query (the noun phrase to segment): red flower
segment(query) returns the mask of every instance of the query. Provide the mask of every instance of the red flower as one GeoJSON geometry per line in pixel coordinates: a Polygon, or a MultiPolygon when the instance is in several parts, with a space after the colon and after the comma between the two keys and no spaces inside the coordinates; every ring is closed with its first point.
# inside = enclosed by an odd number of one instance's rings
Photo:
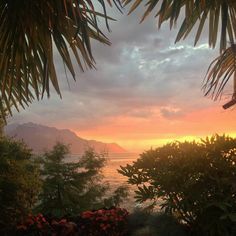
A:
{"type": "Polygon", "coordinates": [[[81,216],[84,218],[88,218],[92,216],[94,214],[90,211],[87,211],[83,212],[81,216]]]}
{"type": "Polygon", "coordinates": [[[59,223],[60,225],[68,223],[67,222],[67,220],[65,219],[63,219],[59,221],[59,223]]]}

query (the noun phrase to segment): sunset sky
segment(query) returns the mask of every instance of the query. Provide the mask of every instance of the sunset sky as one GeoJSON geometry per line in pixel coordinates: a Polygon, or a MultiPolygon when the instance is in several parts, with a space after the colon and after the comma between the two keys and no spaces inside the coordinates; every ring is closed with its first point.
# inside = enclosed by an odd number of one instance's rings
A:
{"type": "Polygon", "coordinates": [[[8,123],[22,123],[31,122],[59,128],[67,128],[77,133],[78,136],[88,139],[94,139],[106,142],[115,142],[131,152],[140,151],[159,146],[166,142],[176,139],[180,140],[203,137],[216,133],[236,134],[236,109],[223,110],[221,106],[229,100],[232,93],[230,87],[225,90],[225,97],[220,101],[215,102],[203,96],[201,89],[204,76],[210,63],[218,54],[218,50],[209,49],[207,44],[208,38],[204,36],[197,46],[193,47],[193,35],[178,44],[174,44],[176,30],[170,32],[168,24],[164,25],[161,30],[157,30],[155,18],[151,17],[140,25],[139,20],[142,14],[138,11],[130,16],[122,15],[114,8],[110,14],[118,20],[110,24],[112,32],[105,31],[112,43],[111,47],[93,42],[93,49],[97,70],[83,72],[77,71],[77,79],[75,83],[71,78],[67,81],[60,57],[55,52],[55,58],[63,99],[61,100],[53,91],[50,98],[34,102],[27,108],[19,113],[15,112],[13,116],[9,118],[8,123]]]}

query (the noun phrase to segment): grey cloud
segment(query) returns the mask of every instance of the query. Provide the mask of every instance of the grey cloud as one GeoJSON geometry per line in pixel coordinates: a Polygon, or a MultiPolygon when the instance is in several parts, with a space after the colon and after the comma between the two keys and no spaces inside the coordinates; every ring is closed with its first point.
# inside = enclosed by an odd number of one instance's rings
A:
{"type": "Polygon", "coordinates": [[[87,71],[83,74],[77,68],[77,81],[73,82],[68,72],[70,86],[68,86],[63,66],[60,61],[58,54],[55,54],[55,60],[57,64],[57,72],[60,79],[60,84],[63,97],[61,101],[53,91],[50,100],[44,100],[40,102],[35,102],[25,111],[15,114],[9,121],[34,121],[40,123],[52,125],[55,123],[67,126],[73,125],[80,129],[92,128],[106,123],[110,117],[115,117],[123,115],[148,119],[148,116],[152,116],[154,110],[159,109],[162,116],[167,119],[175,119],[195,109],[206,107],[211,105],[212,103],[203,97],[201,89],[202,81],[204,74],[214,52],[206,49],[196,50],[189,44],[189,40],[174,45],[176,31],[170,32],[166,24],[159,32],[156,27],[155,19],[151,18],[142,24],[137,23],[141,12],[138,11],[130,16],[115,14],[116,22],[111,23],[112,32],[107,34],[112,42],[112,46],[105,46],[98,43],[93,44],[94,56],[97,62],[96,66],[98,70],[87,71]],[[181,111],[169,110],[164,107],[176,107],[181,111]]]}
{"type": "Polygon", "coordinates": [[[174,109],[174,110],[170,108],[161,108],[160,111],[162,116],[168,119],[174,119],[178,118],[177,119],[182,117],[182,116],[186,114],[187,113],[182,110],[174,109]]]}

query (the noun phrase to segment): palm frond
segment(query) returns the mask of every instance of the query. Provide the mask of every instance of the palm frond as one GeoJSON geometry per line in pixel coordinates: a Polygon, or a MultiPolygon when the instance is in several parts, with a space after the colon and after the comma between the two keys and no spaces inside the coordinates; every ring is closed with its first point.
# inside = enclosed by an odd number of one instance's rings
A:
{"type": "MultiPolygon", "coordinates": [[[[123,0],[124,5],[132,4],[130,8],[129,14],[132,12],[144,2],[146,9],[141,20],[141,22],[152,12],[154,11],[157,18],[159,27],[166,21],[170,23],[170,29],[176,24],[178,19],[183,17],[183,20],[178,32],[175,42],[185,39],[193,29],[195,25],[197,28],[194,43],[195,46],[201,37],[204,28],[208,29],[208,43],[210,47],[214,48],[216,47],[218,38],[220,39],[220,51],[221,55],[212,62],[209,68],[204,86],[205,95],[211,95],[212,98],[216,100],[221,96],[226,84],[230,79],[233,74],[236,85],[235,45],[236,37],[236,1],[230,0],[149,0],[145,1],[135,0],[123,0]],[[231,46],[228,48],[227,42],[230,42],[231,46]]],[[[234,88],[234,96],[236,100],[236,88],[234,88]]]]}
{"type": "MultiPolygon", "coordinates": [[[[205,93],[206,96],[210,94],[212,98],[216,100],[221,97],[223,90],[225,87],[228,81],[232,78],[236,83],[236,45],[232,44],[229,48],[226,49],[224,53],[223,53],[213,61],[209,67],[205,80],[205,85],[204,83],[203,89],[205,93]]],[[[236,93],[236,88],[234,87],[233,97],[235,97],[236,93]]]]}
{"type": "MultiPolygon", "coordinates": [[[[196,45],[199,40],[204,27],[208,24],[209,34],[209,46],[214,48],[216,45],[219,30],[221,29],[220,40],[220,48],[223,52],[227,47],[227,38],[230,42],[234,42],[236,35],[236,1],[214,0],[146,0],[145,4],[146,9],[141,20],[141,22],[153,11],[154,11],[158,20],[158,24],[160,28],[165,21],[169,21],[171,29],[177,22],[180,17],[180,13],[183,12],[184,14],[184,18],[179,30],[176,38],[176,42],[187,37],[192,30],[195,25],[198,24],[198,27],[194,42],[196,45]]],[[[130,8],[129,14],[135,10],[139,5],[145,1],[139,0],[123,0],[124,5],[132,4],[130,8]]]]}
{"type": "MultiPolygon", "coordinates": [[[[46,94],[50,97],[50,89],[52,85],[57,93],[61,96],[54,60],[54,44],[68,70],[75,79],[74,66],[70,55],[73,54],[82,72],[85,68],[93,68],[95,62],[92,54],[91,45],[91,40],[94,39],[105,44],[110,44],[109,40],[101,31],[98,24],[98,18],[103,18],[108,28],[108,22],[111,18],[106,15],[106,2],[111,5],[111,0],[99,0],[98,3],[102,6],[103,12],[96,12],[93,0],[39,0],[2,0],[0,3],[0,68],[1,72],[0,77],[0,97],[2,102],[11,114],[11,103],[18,109],[19,105],[24,108],[35,98],[40,99],[46,94]]],[[[120,7],[120,0],[113,0],[116,6],[120,7]]],[[[0,114],[4,115],[0,110],[0,114]]]]}

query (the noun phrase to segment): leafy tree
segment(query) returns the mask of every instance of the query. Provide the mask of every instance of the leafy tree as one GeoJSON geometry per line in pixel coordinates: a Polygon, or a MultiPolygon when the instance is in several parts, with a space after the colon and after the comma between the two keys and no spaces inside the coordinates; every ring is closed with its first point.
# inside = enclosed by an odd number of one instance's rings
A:
{"type": "Polygon", "coordinates": [[[236,2],[232,0],[154,0],[146,1],[136,0],[124,0],[124,5],[132,3],[129,13],[133,12],[136,8],[145,2],[146,9],[141,20],[141,23],[153,10],[156,14],[155,15],[158,19],[159,28],[166,21],[170,23],[170,28],[174,27],[179,19],[181,19],[182,23],[180,27],[176,38],[176,42],[186,38],[191,31],[196,31],[194,45],[196,45],[200,38],[204,28],[208,31],[208,42],[210,47],[215,48],[217,44],[218,35],[220,39],[220,56],[213,61],[210,66],[206,78],[204,87],[205,95],[211,94],[212,98],[216,99],[220,98],[225,86],[232,77],[234,82],[232,100],[223,106],[225,109],[235,104],[236,102],[236,49],[235,51],[236,43],[236,2]]]}
{"type": "Polygon", "coordinates": [[[3,232],[6,228],[10,228],[14,225],[23,217],[31,211],[35,203],[36,203],[41,184],[38,166],[34,163],[31,151],[23,143],[2,137],[0,140],[0,210],[0,232],[3,232]]]}
{"type": "Polygon", "coordinates": [[[54,146],[53,150],[44,154],[43,158],[42,173],[43,183],[42,192],[40,195],[40,203],[36,210],[45,214],[49,214],[56,217],[61,217],[66,215],[75,216],[85,210],[97,209],[102,207],[105,205],[114,204],[118,205],[125,196],[125,190],[121,188],[116,191],[111,197],[105,198],[105,192],[109,189],[108,185],[101,182],[102,179],[101,170],[105,163],[105,159],[103,155],[96,154],[93,149],[88,149],[77,163],[66,162],[66,157],[68,156],[69,152],[68,146],[59,143],[54,146]]]}
{"type": "Polygon", "coordinates": [[[149,200],[155,203],[161,199],[161,207],[169,214],[175,215],[181,222],[185,222],[193,229],[201,231],[200,235],[235,235],[236,219],[236,155],[236,139],[224,136],[215,135],[200,142],[174,142],[163,146],[154,150],[150,150],[141,154],[139,159],[132,164],[121,168],[119,172],[128,177],[128,182],[133,185],[137,185],[136,197],[137,201],[142,203],[149,200]]]}
{"type": "MultiPolygon", "coordinates": [[[[35,98],[39,99],[43,97],[45,92],[49,97],[50,93],[50,84],[52,84],[58,94],[61,96],[55,68],[53,52],[56,50],[60,55],[65,66],[75,79],[75,74],[70,54],[72,54],[81,69],[94,67],[94,60],[91,50],[91,41],[93,39],[102,43],[109,44],[109,40],[101,31],[98,23],[100,19],[104,18],[107,26],[109,18],[106,14],[106,3],[111,4],[110,0],[101,0],[97,1],[87,0],[42,0],[38,1],[18,0],[2,0],[0,3],[0,14],[1,18],[0,25],[0,46],[1,50],[0,57],[0,68],[1,72],[0,79],[0,99],[3,101],[1,105],[6,106],[11,114],[12,103],[18,109],[19,104],[22,108],[31,102],[35,98]],[[95,11],[100,5],[103,10],[100,12],[95,11]]],[[[114,4],[119,8],[120,0],[113,0],[114,4]]],[[[4,115],[0,106],[0,112],[4,115]]]]}

